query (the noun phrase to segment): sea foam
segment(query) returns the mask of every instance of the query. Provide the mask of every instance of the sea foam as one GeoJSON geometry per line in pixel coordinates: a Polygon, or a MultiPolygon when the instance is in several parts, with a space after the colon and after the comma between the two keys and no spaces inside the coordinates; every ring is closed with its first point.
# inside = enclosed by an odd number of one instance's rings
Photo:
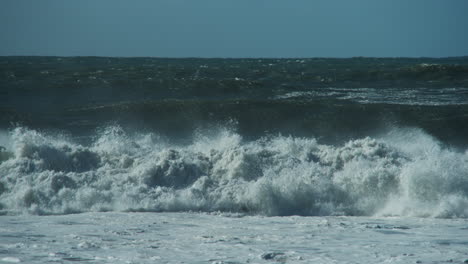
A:
{"type": "Polygon", "coordinates": [[[276,135],[248,141],[230,129],[220,129],[206,133],[197,133],[191,144],[176,144],[168,142],[154,134],[128,133],[118,126],[111,126],[98,133],[94,141],[86,146],[64,137],[19,127],[9,132],[0,166],[0,208],[4,214],[30,213],[35,214],[62,214],[93,211],[217,211],[267,215],[330,215],[450,217],[468,218],[468,152],[448,148],[422,130],[416,129],[395,129],[383,135],[352,140],[340,145],[323,145],[313,138],[304,138],[276,135]]]}

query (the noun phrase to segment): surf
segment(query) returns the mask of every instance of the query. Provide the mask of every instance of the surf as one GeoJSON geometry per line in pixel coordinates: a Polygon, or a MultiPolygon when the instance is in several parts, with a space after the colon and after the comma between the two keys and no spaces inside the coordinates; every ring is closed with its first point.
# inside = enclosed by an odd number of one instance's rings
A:
{"type": "Polygon", "coordinates": [[[65,135],[50,134],[22,127],[15,128],[7,135],[11,145],[1,153],[8,153],[0,164],[0,201],[2,214],[62,214],[98,211],[130,211],[179,212],[183,211],[224,212],[271,216],[294,215],[321,216],[326,215],[448,217],[468,218],[468,152],[449,148],[422,130],[414,128],[397,128],[378,136],[359,138],[335,145],[321,143],[316,138],[270,135],[254,140],[247,140],[230,128],[220,128],[211,132],[195,133],[190,144],[176,144],[154,133],[131,133],[118,126],[104,128],[89,145],[76,143],[65,135]]]}

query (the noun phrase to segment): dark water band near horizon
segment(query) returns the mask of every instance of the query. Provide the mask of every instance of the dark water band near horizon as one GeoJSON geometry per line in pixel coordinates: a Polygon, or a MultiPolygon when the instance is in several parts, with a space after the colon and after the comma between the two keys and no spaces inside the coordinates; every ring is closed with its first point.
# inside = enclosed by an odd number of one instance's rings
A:
{"type": "Polygon", "coordinates": [[[26,212],[40,214],[60,214],[94,211],[223,211],[251,214],[274,215],[398,215],[468,218],[468,57],[438,58],[387,58],[221,59],[117,58],[95,57],[0,57],[0,208],[5,215],[26,212]]]}

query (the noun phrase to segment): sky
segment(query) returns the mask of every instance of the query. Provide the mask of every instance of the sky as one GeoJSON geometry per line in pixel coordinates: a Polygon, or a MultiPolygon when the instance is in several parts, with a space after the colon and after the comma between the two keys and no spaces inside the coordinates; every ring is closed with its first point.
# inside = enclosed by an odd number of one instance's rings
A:
{"type": "Polygon", "coordinates": [[[0,5],[0,56],[15,55],[65,56],[176,57],[352,57],[356,56],[377,57],[439,57],[468,55],[468,0],[132,0],[1,0],[0,5]]]}

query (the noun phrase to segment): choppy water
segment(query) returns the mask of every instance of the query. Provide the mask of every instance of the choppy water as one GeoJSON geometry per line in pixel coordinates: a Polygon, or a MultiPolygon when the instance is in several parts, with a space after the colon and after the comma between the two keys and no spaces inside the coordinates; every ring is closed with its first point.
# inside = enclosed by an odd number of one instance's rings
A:
{"type": "Polygon", "coordinates": [[[468,218],[468,58],[427,59],[379,59],[375,58],[282,60],[272,59],[197,59],[2,57],[0,61],[0,145],[4,147],[0,152],[0,206],[2,213],[63,214],[94,211],[219,211],[267,215],[384,215],[468,218]]]}

